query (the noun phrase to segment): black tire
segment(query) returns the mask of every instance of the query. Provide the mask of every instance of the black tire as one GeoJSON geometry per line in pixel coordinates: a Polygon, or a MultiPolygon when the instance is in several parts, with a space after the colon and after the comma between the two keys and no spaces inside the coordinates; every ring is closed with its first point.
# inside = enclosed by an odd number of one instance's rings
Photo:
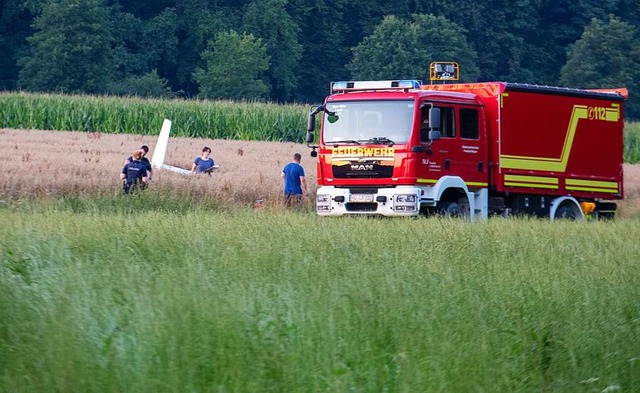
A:
{"type": "Polygon", "coordinates": [[[576,212],[571,207],[566,205],[562,205],[556,210],[554,220],[562,219],[563,220],[575,221],[577,218],[576,212]]]}
{"type": "Polygon", "coordinates": [[[457,203],[453,202],[444,202],[439,206],[438,213],[441,215],[448,218],[463,218],[465,215],[464,211],[461,206],[457,203]]]}

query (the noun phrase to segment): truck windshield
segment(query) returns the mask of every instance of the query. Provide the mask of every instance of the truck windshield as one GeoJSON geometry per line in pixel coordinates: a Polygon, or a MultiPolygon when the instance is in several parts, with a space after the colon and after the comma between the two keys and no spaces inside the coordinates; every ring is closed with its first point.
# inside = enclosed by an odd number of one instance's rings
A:
{"type": "Polygon", "coordinates": [[[327,103],[326,109],[339,117],[336,121],[329,122],[327,118],[329,114],[325,114],[323,133],[323,143],[407,143],[411,134],[414,110],[414,100],[390,100],[384,101],[374,100],[366,101],[344,101],[327,103]]]}

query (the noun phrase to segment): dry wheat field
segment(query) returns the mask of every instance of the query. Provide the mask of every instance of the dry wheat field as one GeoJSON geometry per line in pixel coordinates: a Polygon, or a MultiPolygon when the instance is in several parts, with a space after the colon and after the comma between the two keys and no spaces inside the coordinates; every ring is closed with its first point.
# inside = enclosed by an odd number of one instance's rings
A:
{"type": "MultiPolygon", "coordinates": [[[[148,158],[152,157],[157,136],[53,131],[0,129],[0,199],[13,200],[28,197],[57,197],[67,195],[112,195],[120,193],[119,174],[125,159],[143,144],[150,146],[148,158]]],[[[295,143],[177,138],[172,137],[169,142],[165,163],[171,165],[190,169],[193,159],[199,155],[204,145],[212,148],[212,157],[220,167],[213,175],[186,176],[163,170],[156,170],[150,186],[160,191],[164,190],[198,199],[212,198],[223,204],[250,205],[260,198],[266,205],[275,205],[280,203],[282,188],[280,173],[283,166],[290,161],[295,152],[301,153],[310,193],[314,194],[316,181],[315,159],[309,157],[309,149],[304,145],[295,143]]],[[[640,165],[624,164],[625,200],[619,203],[619,218],[640,216],[640,165]]]]}
{"type": "MultiPolygon", "coordinates": [[[[149,145],[150,150],[147,156],[151,160],[157,140],[157,136],[52,131],[0,129],[0,194],[3,198],[16,199],[27,197],[51,197],[69,195],[107,195],[121,193],[119,175],[125,159],[143,144],[149,145]]],[[[315,163],[309,155],[309,149],[304,145],[292,143],[196,139],[171,137],[165,159],[166,164],[189,169],[195,157],[199,156],[203,147],[208,145],[212,150],[211,156],[220,167],[211,175],[185,176],[168,171],[156,169],[151,184],[152,188],[198,198],[214,198],[221,203],[240,204],[250,204],[261,198],[267,204],[278,203],[282,189],[280,174],[282,167],[291,161],[294,153],[301,153],[310,192],[315,190],[315,163]]]]}

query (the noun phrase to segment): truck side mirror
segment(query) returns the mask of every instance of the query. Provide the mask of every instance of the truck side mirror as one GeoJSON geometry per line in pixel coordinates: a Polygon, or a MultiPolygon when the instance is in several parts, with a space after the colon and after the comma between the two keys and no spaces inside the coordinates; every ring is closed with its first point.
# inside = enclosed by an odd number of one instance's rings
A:
{"type": "Polygon", "coordinates": [[[440,108],[431,107],[429,110],[429,125],[431,129],[440,129],[441,121],[440,112],[440,108]]]}
{"type": "MultiPolygon", "coordinates": [[[[307,131],[312,133],[315,129],[315,117],[316,113],[315,112],[311,112],[308,117],[307,131]]],[[[308,139],[308,134],[307,137],[308,139]]]]}
{"type": "Polygon", "coordinates": [[[314,139],[314,135],[313,131],[307,131],[306,136],[306,140],[307,144],[309,144],[313,143],[314,139]]]}
{"type": "Polygon", "coordinates": [[[430,130],[428,136],[429,136],[429,140],[433,141],[438,140],[440,139],[441,135],[440,131],[434,130],[430,130]]]}

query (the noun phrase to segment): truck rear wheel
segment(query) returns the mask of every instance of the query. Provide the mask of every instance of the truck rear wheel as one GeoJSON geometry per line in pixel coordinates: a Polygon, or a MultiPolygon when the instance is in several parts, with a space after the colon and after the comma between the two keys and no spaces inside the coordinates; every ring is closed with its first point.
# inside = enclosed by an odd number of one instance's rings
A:
{"type": "Polygon", "coordinates": [[[578,218],[574,210],[571,206],[564,205],[562,206],[561,206],[556,210],[554,219],[558,220],[559,219],[574,221],[578,218]]]}

